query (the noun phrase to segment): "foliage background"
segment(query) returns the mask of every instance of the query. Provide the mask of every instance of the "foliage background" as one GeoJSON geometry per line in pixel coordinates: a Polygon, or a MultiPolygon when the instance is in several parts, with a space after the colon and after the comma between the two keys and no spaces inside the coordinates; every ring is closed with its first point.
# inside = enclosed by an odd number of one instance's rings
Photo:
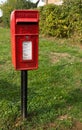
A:
{"type": "MultiPolygon", "coordinates": [[[[62,38],[74,36],[74,37],[78,37],[82,42],[82,0],[64,0],[64,1],[63,5],[60,6],[52,4],[49,4],[42,7],[39,7],[38,9],[40,12],[40,33],[44,35],[58,37],[62,38]]],[[[10,15],[12,11],[12,10],[17,9],[28,9],[32,8],[32,9],[37,7],[37,4],[33,4],[30,0],[29,1],[23,0],[9,0],[1,6],[1,8],[3,11],[3,16],[1,21],[0,19],[0,21],[4,23],[2,24],[6,27],[9,27],[10,21],[10,15]]]]}
{"type": "MultiPolygon", "coordinates": [[[[49,4],[39,8],[38,9],[40,12],[40,33],[44,35],[51,36],[59,37],[61,38],[75,36],[73,37],[78,37],[82,42],[82,14],[81,16],[82,12],[82,0],[64,0],[64,1],[63,5],[59,6],[53,4],[49,4]]],[[[9,27],[10,21],[10,15],[12,11],[12,10],[17,9],[25,9],[36,8],[37,6],[38,5],[34,4],[29,0],[28,1],[24,0],[9,0],[1,6],[1,8],[3,11],[3,16],[1,20],[0,21],[4,23],[3,24],[5,27],[9,27]]]]}
{"type": "Polygon", "coordinates": [[[4,27],[9,27],[10,25],[10,15],[13,10],[18,9],[27,9],[34,8],[38,5],[35,3],[36,4],[33,3],[29,0],[28,1],[24,0],[7,0],[7,2],[6,2],[3,4],[2,4],[0,8],[3,10],[3,15],[2,20],[4,27]]]}
{"type": "Polygon", "coordinates": [[[81,16],[82,12],[82,0],[65,0],[63,4],[64,5],[59,6],[51,4],[50,6],[50,4],[46,6],[40,8],[40,32],[43,34],[52,36],[61,37],[69,37],[76,34],[77,31],[77,35],[81,38],[82,38],[81,36],[82,32],[82,14],[81,16]]]}

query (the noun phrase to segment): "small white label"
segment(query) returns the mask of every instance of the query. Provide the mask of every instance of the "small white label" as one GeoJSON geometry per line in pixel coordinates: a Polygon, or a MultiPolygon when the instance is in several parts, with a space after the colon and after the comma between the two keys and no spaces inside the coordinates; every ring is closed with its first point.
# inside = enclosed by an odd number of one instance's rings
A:
{"type": "Polygon", "coordinates": [[[30,41],[24,41],[23,44],[23,60],[32,60],[32,42],[30,41]]]}

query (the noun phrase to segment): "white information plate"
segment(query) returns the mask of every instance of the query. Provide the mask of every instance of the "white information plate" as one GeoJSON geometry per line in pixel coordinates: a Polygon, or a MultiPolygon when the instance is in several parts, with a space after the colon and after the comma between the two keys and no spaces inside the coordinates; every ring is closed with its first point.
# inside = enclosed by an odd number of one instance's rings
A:
{"type": "Polygon", "coordinates": [[[32,42],[30,41],[24,41],[23,44],[23,60],[32,60],[32,42]]]}

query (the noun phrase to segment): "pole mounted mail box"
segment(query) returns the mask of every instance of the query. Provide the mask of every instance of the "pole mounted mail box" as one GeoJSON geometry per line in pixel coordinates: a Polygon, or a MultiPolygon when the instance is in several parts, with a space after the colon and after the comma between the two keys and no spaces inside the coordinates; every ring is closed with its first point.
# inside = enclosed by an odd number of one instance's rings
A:
{"type": "Polygon", "coordinates": [[[39,33],[39,14],[37,10],[16,10],[11,13],[10,25],[11,29],[11,41],[12,45],[11,43],[12,53],[12,62],[16,70],[28,70],[37,69],[38,67],[38,41],[39,37],[38,39],[39,33]]]}

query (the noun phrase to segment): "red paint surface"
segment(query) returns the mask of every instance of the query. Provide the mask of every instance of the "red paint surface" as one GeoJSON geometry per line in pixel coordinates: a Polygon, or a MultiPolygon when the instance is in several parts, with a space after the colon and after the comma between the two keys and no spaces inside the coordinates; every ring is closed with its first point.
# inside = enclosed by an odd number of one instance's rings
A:
{"type": "Polygon", "coordinates": [[[10,21],[11,33],[11,41],[12,57],[12,62],[16,70],[30,70],[37,69],[38,67],[38,45],[39,37],[38,39],[39,33],[39,15],[38,11],[32,10],[16,10],[12,12],[10,21]],[[22,45],[24,41],[27,42],[31,41],[32,43],[32,60],[23,60],[23,55],[22,57],[23,49],[23,45],[22,45]]]}

